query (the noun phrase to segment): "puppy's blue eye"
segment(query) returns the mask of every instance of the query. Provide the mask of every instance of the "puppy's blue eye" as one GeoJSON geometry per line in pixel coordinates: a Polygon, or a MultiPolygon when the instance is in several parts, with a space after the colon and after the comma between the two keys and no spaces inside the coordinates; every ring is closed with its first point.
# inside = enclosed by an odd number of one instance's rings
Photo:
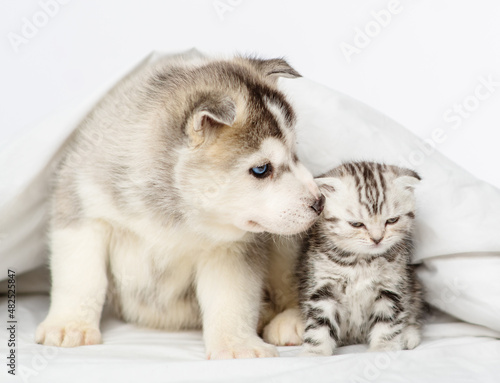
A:
{"type": "Polygon", "coordinates": [[[261,175],[265,173],[267,170],[268,166],[267,164],[262,166],[252,168],[252,172],[256,174],[261,175]]]}
{"type": "Polygon", "coordinates": [[[254,167],[250,169],[250,173],[257,178],[264,178],[270,175],[271,169],[271,165],[269,164],[265,164],[265,165],[254,167]]]}

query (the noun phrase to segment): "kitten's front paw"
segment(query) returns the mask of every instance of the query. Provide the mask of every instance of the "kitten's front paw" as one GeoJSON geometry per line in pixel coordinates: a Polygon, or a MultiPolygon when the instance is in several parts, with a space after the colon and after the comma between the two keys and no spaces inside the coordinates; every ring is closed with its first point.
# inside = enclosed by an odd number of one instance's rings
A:
{"type": "Polygon", "coordinates": [[[280,356],[277,349],[272,345],[266,343],[259,338],[244,344],[224,344],[216,346],[207,347],[207,359],[213,360],[228,359],[257,358],[276,357],[280,356]]]}
{"type": "Polygon", "coordinates": [[[266,342],[279,346],[301,345],[303,340],[304,326],[302,319],[301,314],[299,309],[287,309],[275,317],[265,328],[263,332],[263,337],[266,342]]]}
{"type": "Polygon", "coordinates": [[[377,341],[372,341],[370,344],[369,351],[378,352],[384,352],[404,350],[409,350],[413,349],[420,344],[421,338],[420,330],[416,326],[410,325],[402,330],[401,334],[395,337],[391,341],[386,341],[382,339],[377,341]]]}
{"type": "Polygon", "coordinates": [[[68,347],[75,347],[85,345],[92,345],[101,343],[101,334],[99,329],[82,322],[71,322],[65,325],[48,321],[44,321],[39,325],[36,331],[35,339],[37,343],[49,346],[68,347]]]}
{"type": "Polygon", "coordinates": [[[413,349],[419,345],[421,341],[421,335],[420,331],[416,326],[412,325],[410,325],[403,331],[402,336],[402,340],[404,348],[409,350],[413,349]]]}

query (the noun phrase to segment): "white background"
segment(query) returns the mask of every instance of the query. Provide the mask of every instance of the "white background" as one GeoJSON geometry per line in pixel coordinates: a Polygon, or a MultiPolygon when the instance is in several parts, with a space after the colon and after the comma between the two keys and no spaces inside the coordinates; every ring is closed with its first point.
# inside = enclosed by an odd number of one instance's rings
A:
{"type": "Polygon", "coordinates": [[[1,0],[0,12],[0,148],[41,119],[71,103],[77,102],[153,50],[176,51],[195,47],[207,53],[258,53],[264,57],[285,56],[302,75],[352,96],[381,111],[404,125],[422,138],[430,138],[441,128],[443,137],[435,147],[477,176],[500,187],[500,83],[488,95],[482,88],[481,100],[475,105],[474,95],[481,78],[500,82],[500,2],[493,0],[402,0],[387,25],[376,29],[374,14],[388,8],[389,0],[298,1],[284,0],[160,0],[133,1],[117,0],[65,0],[65,5],[50,8],[53,15],[44,17],[42,3],[52,3],[57,0],[1,0]],[[343,42],[354,46],[356,28],[369,28],[373,36],[368,44],[347,60],[340,47],[343,42]],[[456,130],[443,116],[447,111],[465,102],[473,109],[456,130]],[[22,36],[26,18],[31,23],[44,24],[17,47],[10,40],[22,36]]]}

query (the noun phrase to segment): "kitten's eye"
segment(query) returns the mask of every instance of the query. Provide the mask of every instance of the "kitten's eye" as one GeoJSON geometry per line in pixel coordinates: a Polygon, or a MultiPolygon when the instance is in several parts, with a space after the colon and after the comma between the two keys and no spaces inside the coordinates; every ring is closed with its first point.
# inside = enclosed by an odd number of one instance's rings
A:
{"type": "Polygon", "coordinates": [[[271,164],[265,164],[265,165],[254,167],[250,169],[250,173],[255,177],[261,179],[261,178],[265,178],[271,174],[271,170],[272,170],[271,164]]]}
{"type": "Polygon", "coordinates": [[[349,222],[351,226],[356,228],[360,228],[366,226],[363,223],[359,222],[349,222]]]}
{"type": "Polygon", "coordinates": [[[393,217],[395,218],[391,218],[386,221],[386,224],[395,224],[397,221],[398,223],[399,217],[393,217]]]}

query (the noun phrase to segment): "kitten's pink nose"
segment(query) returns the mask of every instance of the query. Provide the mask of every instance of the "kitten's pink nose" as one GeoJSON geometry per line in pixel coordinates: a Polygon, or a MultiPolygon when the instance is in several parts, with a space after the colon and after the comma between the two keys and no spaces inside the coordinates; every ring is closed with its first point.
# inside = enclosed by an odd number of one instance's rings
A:
{"type": "Polygon", "coordinates": [[[383,239],[383,237],[379,237],[381,238],[371,238],[371,239],[374,243],[378,245],[383,239]]]}

